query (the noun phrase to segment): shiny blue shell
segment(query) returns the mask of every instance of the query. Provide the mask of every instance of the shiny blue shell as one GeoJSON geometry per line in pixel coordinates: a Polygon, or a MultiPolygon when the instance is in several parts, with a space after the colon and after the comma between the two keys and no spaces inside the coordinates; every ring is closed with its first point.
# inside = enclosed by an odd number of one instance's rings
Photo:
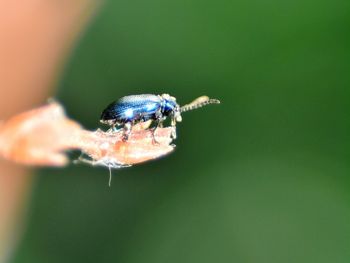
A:
{"type": "Polygon", "coordinates": [[[155,120],[160,117],[169,115],[173,111],[176,106],[176,102],[166,100],[156,95],[150,94],[142,94],[140,95],[132,95],[123,97],[107,106],[107,107],[102,113],[101,117],[101,121],[111,121],[117,124],[123,124],[129,122],[135,123],[140,121],[155,120]]]}

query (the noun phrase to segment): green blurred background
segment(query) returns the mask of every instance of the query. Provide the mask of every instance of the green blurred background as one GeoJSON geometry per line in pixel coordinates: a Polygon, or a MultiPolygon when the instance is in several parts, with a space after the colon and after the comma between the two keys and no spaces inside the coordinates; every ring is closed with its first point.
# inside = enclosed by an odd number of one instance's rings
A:
{"type": "Polygon", "coordinates": [[[256,1],[252,0],[218,1],[181,0],[177,1],[143,1],[109,0],[104,5],[79,42],[60,81],[57,97],[66,107],[68,114],[89,129],[97,128],[100,113],[107,104],[121,96],[143,93],[171,93],[182,105],[201,95],[207,95],[220,99],[223,103],[184,114],[182,123],[178,125],[177,149],[174,153],[162,159],[125,169],[113,171],[112,188],[108,187],[109,170],[81,165],[70,165],[67,169],[40,169],[32,198],[26,232],[13,260],[17,263],[61,262],[270,262],[350,262],[350,149],[349,92],[350,76],[350,1],[343,0],[256,1]]]}

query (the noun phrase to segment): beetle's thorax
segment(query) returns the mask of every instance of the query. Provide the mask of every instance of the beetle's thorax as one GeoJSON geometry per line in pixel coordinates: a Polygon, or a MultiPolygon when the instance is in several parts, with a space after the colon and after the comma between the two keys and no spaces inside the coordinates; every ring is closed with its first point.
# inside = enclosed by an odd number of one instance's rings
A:
{"type": "Polygon", "coordinates": [[[169,115],[173,116],[173,119],[179,122],[182,120],[180,110],[180,106],[177,104],[176,99],[175,97],[171,96],[168,94],[163,94],[159,96],[161,100],[161,109],[162,113],[166,116],[170,116],[169,115]]]}
{"type": "Polygon", "coordinates": [[[172,114],[178,105],[177,106],[176,99],[168,94],[163,94],[159,96],[161,100],[160,106],[161,110],[162,113],[167,116],[172,114]]]}

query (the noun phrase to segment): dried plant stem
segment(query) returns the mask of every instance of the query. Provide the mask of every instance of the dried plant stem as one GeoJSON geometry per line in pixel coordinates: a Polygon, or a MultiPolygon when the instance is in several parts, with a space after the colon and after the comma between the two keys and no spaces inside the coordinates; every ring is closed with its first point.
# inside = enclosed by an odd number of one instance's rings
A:
{"type": "Polygon", "coordinates": [[[84,130],[81,125],[67,117],[62,106],[56,101],[44,106],[18,115],[1,124],[0,129],[0,156],[11,161],[28,165],[51,166],[65,166],[69,161],[64,151],[76,149],[79,150],[89,158],[88,162],[94,165],[100,165],[114,168],[136,164],[161,157],[171,152],[175,148],[171,144],[172,140],[171,136],[172,128],[158,128],[153,135],[153,130],[146,129],[150,123],[144,123],[136,126],[132,131],[127,142],[122,141],[122,131],[112,132],[105,132],[101,130],[91,131],[84,130]]]}

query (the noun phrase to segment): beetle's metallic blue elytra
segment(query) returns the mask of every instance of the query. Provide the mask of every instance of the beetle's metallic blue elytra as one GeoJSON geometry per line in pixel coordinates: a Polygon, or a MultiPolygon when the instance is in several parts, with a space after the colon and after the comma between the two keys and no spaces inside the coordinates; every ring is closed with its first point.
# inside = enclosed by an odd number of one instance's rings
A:
{"type": "MultiPolygon", "coordinates": [[[[131,130],[132,125],[149,120],[154,120],[156,123],[156,127],[161,127],[163,122],[168,116],[171,117],[171,124],[174,128],[177,122],[182,122],[181,113],[190,110],[201,107],[208,104],[216,103],[216,104],[221,102],[214,99],[210,99],[206,96],[199,97],[191,103],[181,107],[176,102],[176,98],[171,96],[168,94],[157,95],[149,94],[143,94],[139,95],[132,95],[123,97],[107,106],[107,107],[102,113],[100,121],[113,127],[113,128],[118,125],[124,125],[124,136],[126,140],[131,130]]],[[[175,137],[174,133],[173,137],[175,137]]]]}
{"type": "Polygon", "coordinates": [[[141,95],[136,95],[126,96],[112,103],[102,112],[101,119],[102,122],[112,125],[117,124],[117,125],[124,124],[129,122],[133,123],[141,121],[153,120],[157,120],[163,116],[167,116],[172,113],[179,112],[180,109],[174,97],[168,96],[161,96],[149,94],[143,94],[141,95]]]}

